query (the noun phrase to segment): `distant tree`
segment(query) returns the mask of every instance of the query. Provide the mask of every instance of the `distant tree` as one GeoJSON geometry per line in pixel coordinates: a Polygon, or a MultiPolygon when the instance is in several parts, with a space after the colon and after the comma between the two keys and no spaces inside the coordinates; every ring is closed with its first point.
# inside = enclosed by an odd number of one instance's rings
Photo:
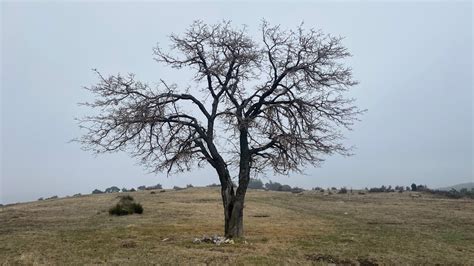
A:
{"type": "Polygon", "coordinates": [[[126,188],[122,188],[121,192],[128,192],[130,191],[126,188]]]}
{"type": "Polygon", "coordinates": [[[251,178],[249,182],[248,187],[250,189],[263,189],[264,187],[263,182],[259,179],[257,179],[251,178]]]}
{"type": "Polygon", "coordinates": [[[195,187],[191,184],[188,184],[187,183],[186,188],[192,188],[195,187]]]}
{"type": "Polygon", "coordinates": [[[213,183],[213,184],[208,185],[205,187],[221,187],[221,185],[213,183]]]}
{"type": "Polygon", "coordinates": [[[113,193],[120,192],[120,189],[118,187],[114,186],[110,187],[105,190],[105,193],[113,193]]]}
{"type": "Polygon", "coordinates": [[[313,29],[306,30],[301,26],[294,31],[287,31],[264,22],[261,28],[261,41],[257,42],[244,28],[236,29],[226,22],[215,25],[208,25],[202,22],[195,22],[182,36],[171,35],[172,48],[176,53],[167,53],[158,47],[154,50],[157,61],[177,69],[190,68],[195,72],[194,79],[200,92],[180,91],[177,85],[169,84],[162,80],[159,87],[152,87],[146,83],[136,81],[134,75],[125,76],[119,75],[105,77],[99,73],[99,84],[86,88],[97,96],[97,100],[86,105],[100,110],[95,116],[83,118],[81,126],[88,131],[80,140],[85,147],[97,152],[111,152],[128,149],[142,163],[153,171],[182,172],[207,163],[215,169],[221,185],[221,193],[224,210],[224,229],[226,237],[243,236],[243,212],[245,196],[252,173],[259,174],[269,169],[281,174],[287,174],[292,171],[300,171],[302,166],[309,164],[319,166],[326,155],[338,154],[351,155],[341,141],[343,137],[339,128],[350,128],[361,112],[345,94],[357,82],[352,79],[352,70],[341,61],[351,55],[341,43],[342,38],[329,35],[313,29]],[[234,169],[238,174],[238,187],[233,185],[231,173],[234,169]]]}
{"type": "Polygon", "coordinates": [[[142,186],[137,187],[138,190],[146,190],[146,186],[142,185],[142,186]]]}
{"type": "Polygon", "coordinates": [[[417,185],[414,183],[412,183],[411,187],[411,191],[417,191],[417,185]]]}
{"type": "Polygon", "coordinates": [[[135,192],[137,190],[135,188],[131,188],[128,192],[135,192]]]}
{"type": "Polygon", "coordinates": [[[411,190],[409,186],[406,186],[405,190],[408,191],[410,191],[411,190]]]}
{"type": "Polygon", "coordinates": [[[100,194],[104,193],[104,192],[98,189],[94,189],[92,192],[92,194],[100,194]]]}

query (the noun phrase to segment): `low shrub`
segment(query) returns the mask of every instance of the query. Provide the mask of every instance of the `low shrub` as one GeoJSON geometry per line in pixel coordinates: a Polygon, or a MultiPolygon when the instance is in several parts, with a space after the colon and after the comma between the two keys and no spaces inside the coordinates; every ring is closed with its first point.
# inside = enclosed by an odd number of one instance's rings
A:
{"type": "Polygon", "coordinates": [[[214,183],[212,184],[205,186],[207,187],[221,187],[221,185],[214,183]]]}
{"type": "Polygon", "coordinates": [[[120,199],[118,203],[109,209],[109,214],[111,215],[115,215],[119,216],[132,214],[136,213],[138,214],[142,214],[143,212],[143,208],[141,204],[139,203],[134,202],[134,201],[133,197],[129,195],[124,195],[126,196],[121,196],[119,197],[120,199]]]}
{"type": "Polygon", "coordinates": [[[192,188],[195,187],[191,184],[188,184],[187,183],[186,188],[192,188]]]}

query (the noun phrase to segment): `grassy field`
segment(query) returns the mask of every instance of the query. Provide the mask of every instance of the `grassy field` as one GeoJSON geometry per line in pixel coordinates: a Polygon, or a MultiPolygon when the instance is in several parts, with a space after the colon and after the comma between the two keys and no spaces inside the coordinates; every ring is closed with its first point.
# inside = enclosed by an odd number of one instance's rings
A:
{"type": "Polygon", "coordinates": [[[240,239],[234,244],[193,244],[193,238],[223,233],[223,212],[218,188],[192,188],[187,190],[150,193],[150,191],[128,193],[144,206],[144,214],[114,217],[107,213],[108,208],[118,201],[119,193],[83,196],[26,203],[0,207],[0,264],[149,264],[153,263],[172,264],[220,264],[224,263],[255,264],[371,264],[455,264],[474,265],[474,200],[437,198],[423,194],[419,198],[411,197],[410,193],[336,194],[330,195],[309,191],[299,194],[281,192],[249,191],[246,199],[245,216],[245,239],[240,239]]]}

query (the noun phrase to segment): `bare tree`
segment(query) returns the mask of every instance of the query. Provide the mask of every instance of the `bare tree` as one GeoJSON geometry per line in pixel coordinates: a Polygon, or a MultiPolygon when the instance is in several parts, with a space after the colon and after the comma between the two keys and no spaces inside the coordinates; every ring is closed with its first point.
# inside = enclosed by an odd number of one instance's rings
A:
{"type": "Polygon", "coordinates": [[[146,166],[157,172],[163,171],[172,172],[190,170],[196,165],[210,164],[216,171],[220,181],[225,221],[225,236],[230,237],[243,236],[243,212],[245,195],[251,174],[257,174],[269,169],[281,174],[299,170],[307,164],[318,166],[323,160],[323,156],[335,153],[348,154],[348,149],[341,144],[342,133],[338,128],[349,128],[362,111],[353,105],[353,99],[343,97],[343,93],[358,82],[352,79],[352,71],[339,61],[351,55],[341,44],[342,38],[328,35],[314,29],[304,30],[302,25],[294,31],[285,31],[264,21],[261,27],[261,39],[258,43],[248,33],[245,27],[236,29],[228,22],[212,25],[197,21],[182,35],[171,35],[171,50],[169,54],[157,46],[154,51],[156,61],[177,69],[189,68],[195,71],[193,93],[179,90],[177,84],[169,84],[161,80],[159,87],[136,81],[134,75],[123,76],[119,74],[106,77],[97,72],[100,80],[96,85],[86,88],[96,95],[96,101],[84,104],[99,110],[99,114],[81,119],[81,126],[88,130],[80,140],[85,148],[98,152],[128,151],[146,166]],[[238,186],[233,185],[231,174],[235,170],[238,186]]]}

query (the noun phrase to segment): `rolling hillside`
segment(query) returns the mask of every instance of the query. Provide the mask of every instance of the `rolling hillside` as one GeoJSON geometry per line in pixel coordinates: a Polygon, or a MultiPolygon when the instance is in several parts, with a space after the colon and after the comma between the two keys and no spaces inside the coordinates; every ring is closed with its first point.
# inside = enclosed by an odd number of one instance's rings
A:
{"type": "Polygon", "coordinates": [[[223,234],[223,213],[218,188],[193,188],[179,191],[153,192],[148,191],[128,193],[144,206],[144,214],[115,217],[107,213],[108,208],[118,201],[117,196],[124,193],[101,194],[41,201],[0,207],[0,264],[132,264],[139,265],[156,263],[179,264],[220,264],[224,263],[257,264],[325,264],[329,263],[365,265],[384,264],[474,264],[474,201],[465,199],[456,200],[432,197],[424,194],[399,193],[343,194],[326,195],[319,192],[309,191],[299,194],[282,192],[252,191],[248,192],[245,213],[245,239],[237,239],[234,244],[193,243],[193,239],[208,235],[223,234]]]}

